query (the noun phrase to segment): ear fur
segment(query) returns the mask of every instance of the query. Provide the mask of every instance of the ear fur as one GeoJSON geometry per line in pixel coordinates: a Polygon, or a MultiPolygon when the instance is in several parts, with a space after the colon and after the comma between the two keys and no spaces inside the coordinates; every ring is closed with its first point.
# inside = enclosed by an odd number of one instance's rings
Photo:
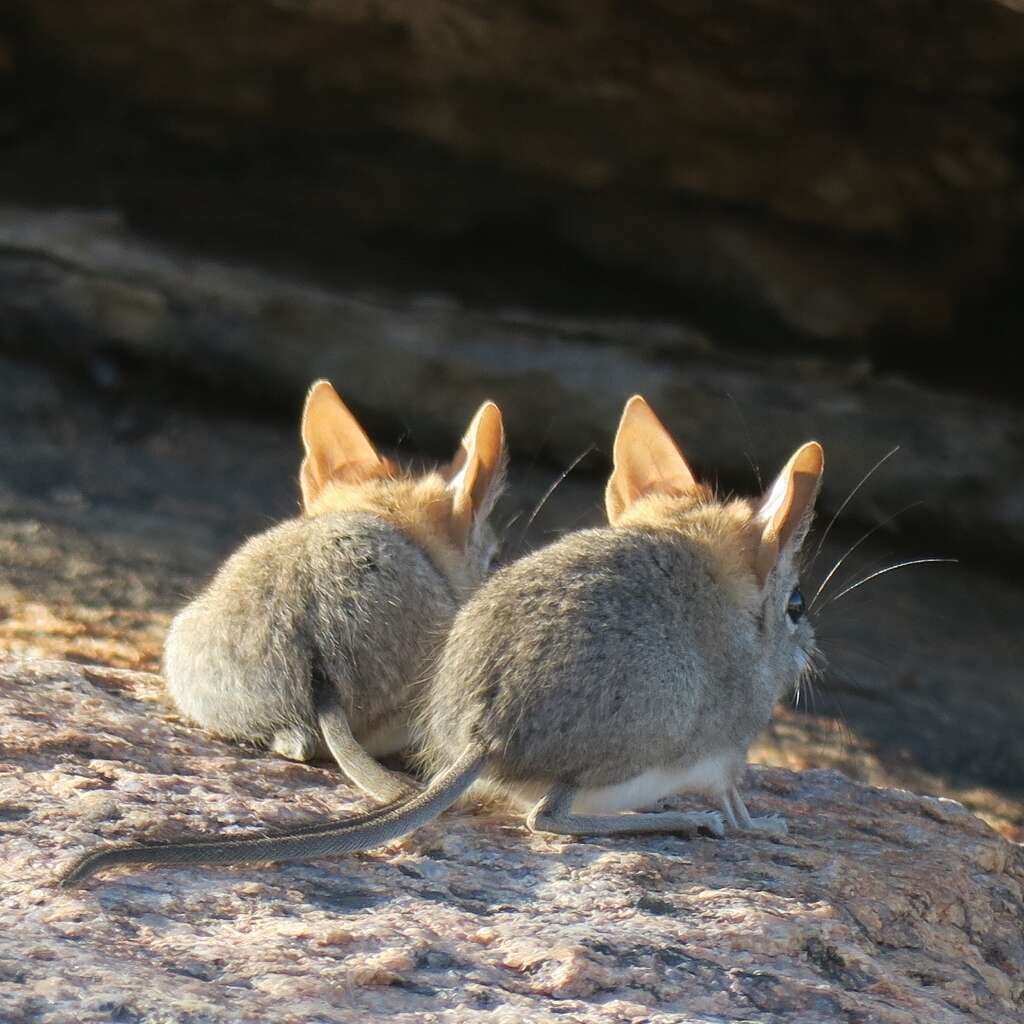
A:
{"type": "Polygon", "coordinates": [[[801,446],[792,456],[764,496],[755,518],[763,528],[756,557],[757,576],[763,585],[782,553],[788,548],[796,550],[803,541],[809,526],[824,467],[824,452],[819,442],[811,441],[801,446]]]}
{"type": "Polygon", "coordinates": [[[380,456],[364,431],[327,380],[318,380],[309,390],[302,415],[301,434],[306,453],[300,471],[300,482],[304,506],[308,511],[329,481],[353,482],[391,474],[391,466],[380,456]]]}
{"type": "Polygon", "coordinates": [[[474,415],[459,448],[449,467],[447,488],[452,493],[453,528],[459,542],[468,543],[473,527],[490,513],[503,485],[505,462],[505,438],[502,417],[498,407],[493,401],[485,401],[474,415]]]}
{"type": "Polygon", "coordinates": [[[614,526],[637,500],[645,495],[654,493],[683,495],[698,487],[695,477],[675,442],[642,396],[634,395],[626,403],[615,438],[613,450],[613,471],[607,483],[605,501],[609,523],[614,526]]]}

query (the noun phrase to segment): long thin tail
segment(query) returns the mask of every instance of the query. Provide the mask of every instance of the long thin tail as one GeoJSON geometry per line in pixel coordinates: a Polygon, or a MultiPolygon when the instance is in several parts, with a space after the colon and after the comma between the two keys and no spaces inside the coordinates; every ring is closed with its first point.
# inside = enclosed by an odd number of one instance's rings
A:
{"type": "Polygon", "coordinates": [[[433,779],[424,791],[406,800],[339,823],[305,826],[276,835],[260,835],[227,840],[204,839],[175,843],[102,847],[79,858],[56,880],[59,887],[68,887],[107,867],[128,864],[222,865],[316,858],[365,850],[384,844],[417,828],[444,812],[468,789],[481,773],[486,757],[478,747],[469,747],[451,767],[433,779]]]}

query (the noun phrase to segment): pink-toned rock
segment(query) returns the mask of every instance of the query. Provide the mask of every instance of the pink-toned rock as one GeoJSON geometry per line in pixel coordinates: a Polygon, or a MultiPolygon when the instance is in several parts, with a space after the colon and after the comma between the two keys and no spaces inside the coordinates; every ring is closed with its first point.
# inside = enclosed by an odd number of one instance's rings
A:
{"type": "Polygon", "coordinates": [[[0,662],[0,827],[5,839],[0,881],[0,1021],[11,1022],[190,1021],[346,1022],[388,1017],[396,1021],[642,1021],[660,1024],[691,1020],[931,1022],[1024,1020],[1024,853],[953,802],[860,786],[831,771],[751,770],[747,786],[753,810],[787,816],[789,836],[731,836],[724,841],[636,837],[577,841],[528,834],[515,819],[453,814],[382,850],[334,861],[228,869],[112,871],[76,891],[52,889],[53,873],[77,853],[102,840],[274,825],[349,813],[367,806],[333,772],[242,750],[185,727],[160,702],[156,677],[48,661],[0,662]]]}

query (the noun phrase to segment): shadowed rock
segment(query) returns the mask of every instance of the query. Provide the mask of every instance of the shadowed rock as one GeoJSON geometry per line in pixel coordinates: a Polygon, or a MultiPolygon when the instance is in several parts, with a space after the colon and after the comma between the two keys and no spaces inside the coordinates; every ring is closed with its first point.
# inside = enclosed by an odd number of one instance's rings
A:
{"type": "Polygon", "coordinates": [[[970,0],[954,5],[927,0],[895,6],[878,0],[852,5],[509,2],[496,9],[446,0],[373,4],[256,0],[242,8],[167,0],[18,0],[0,28],[0,76],[16,98],[2,126],[11,139],[4,173],[17,190],[113,197],[135,216],[173,232],[191,230],[326,259],[388,245],[424,264],[467,248],[499,265],[513,255],[526,266],[553,245],[606,266],[622,268],[749,312],[769,313],[791,332],[840,344],[885,332],[891,345],[928,354],[922,339],[950,332],[964,307],[988,292],[999,275],[1020,281],[1012,265],[1024,171],[1019,146],[1024,30],[1019,3],[970,0]]]}
{"type": "Polygon", "coordinates": [[[335,291],[278,274],[206,259],[140,239],[113,215],[15,210],[0,211],[0,315],[6,325],[7,345],[31,355],[89,365],[114,353],[205,386],[222,400],[294,407],[312,379],[329,376],[373,427],[413,430],[419,444],[441,450],[458,434],[468,414],[484,395],[497,400],[505,410],[514,456],[547,457],[565,465],[590,445],[605,448],[626,396],[641,391],[680,439],[696,466],[728,484],[752,487],[748,455],[754,449],[764,467],[779,465],[799,443],[816,436],[829,453],[823,508],[836,508],[870,466],[895,445],[903,446],[898,459],[850,508],[850,514],[873,522],[909,503],[922,502],[916,526],[946,538],[956,555],[972,545],[1018,558],[1024,550],[1024,480],[1018,470],[1024,412],[1010,405],[929,389],[898,378],[871,374],[863,365],[809,357],[740,355],[719,350],[701,333],[669,321],[566,316],[520,309],[490,310],[468,307],[447,296],[335,291]]]}

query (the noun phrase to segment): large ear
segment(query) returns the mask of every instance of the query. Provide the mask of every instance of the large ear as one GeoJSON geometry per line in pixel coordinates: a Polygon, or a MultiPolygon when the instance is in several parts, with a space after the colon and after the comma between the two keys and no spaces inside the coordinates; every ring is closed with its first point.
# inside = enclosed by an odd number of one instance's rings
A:
{"type": "Polygon", "coordinates": [[[819,442],[811,441],[800,447],[791,457],[763,498],[756,517],[763,529],[756,559],[757,575],[763,585],[783,551],[788,549],[795,551],[802,543],[809,528],[815,499],[819,489],[824,466],[824,452],[819,442]]]}
{"type": "Polygon", "coordinates": [[[614,442],[613,455],[613,471],[606,487],[606,508],[609,524],[616,525],[623,515],[640,497],[653,493],[683,495],[698,487],[695,477],[676,444],[643,397],[635,395],[626,403],[614,442]]]}
{"type": "Polygon", "coordinates": [[[503,485],[505,458],[505,441],[502,417],[498,407],[493,401],[485,401],[475,414],[448,471],[448,489],[452,494],[453,521],[460,540],[467,543],[473,526],[490,513],[503,485]]]}
{"type": "Polygon", "coordinates": [[[363,430],[327,380],[319,380],[313,384],[307,396],[302,417],[301,434],[306,454],[300,470],[300,482],[304,506],[308,510],[329,480],[358,481],[390,474],[391,466],[378,453],[363,430]]]}

